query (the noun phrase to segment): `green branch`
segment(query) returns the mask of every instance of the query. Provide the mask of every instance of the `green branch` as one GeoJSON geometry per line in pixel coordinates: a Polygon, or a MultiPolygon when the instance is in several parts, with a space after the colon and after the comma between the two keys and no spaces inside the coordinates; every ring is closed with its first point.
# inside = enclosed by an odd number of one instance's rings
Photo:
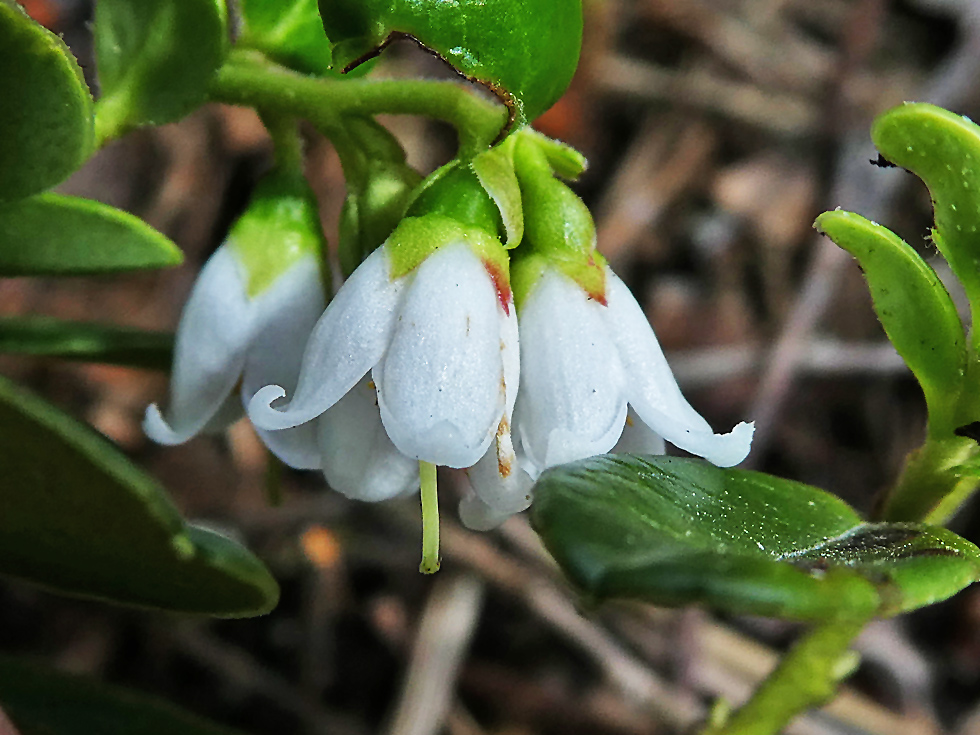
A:
{"type": "Polygon", "coordinates": [[[468,159],[490,146],[507,120],[505,107],[481,99],[456,83],[424,80],[385,80],[359,79],[339,81],[305,76],[275,64],[255,52],[236,50],[229,55],[229,59],[217,72],[210,89],[210,95],[213,100],[306,119],[330,137],[332,131],[342,130],[342,119],[347,115],[407,114],[431,117],[451,123],[459,133],[460,158],[468,159]]]}

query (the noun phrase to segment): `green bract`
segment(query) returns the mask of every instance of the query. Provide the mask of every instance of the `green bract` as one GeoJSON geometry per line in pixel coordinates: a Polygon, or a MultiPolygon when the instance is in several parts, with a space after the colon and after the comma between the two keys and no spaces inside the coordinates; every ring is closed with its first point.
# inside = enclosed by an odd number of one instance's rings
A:
{"type": "Polygon", "coordinates": [[[581,0],[370,0],[320,0],[319,5],[327,35],[333,44],[334,64],[346,67],[373,53],[394,34],[411,35],[428,48],[436,52],[461,73],[490,87],[507,99],[518,124],[532,120],[551,106],[567,88],[578,63],[582,30],[581,0]]]}
{"type": "Polygon", "coordinates": [[[857,258],[863,270],[873,297],[875,310],[890,340],[920,382],[928,404],[930,420],[936,431],[949,433],[954,429],[953,416],[966,370],[967,358],[964,329],[951,298],[936,274],[910,246],[889,230],[856,214],[841,211],[823,213],[816,221],[815,228],[857,258]]]}
{"type": "Polygon", "coordinates": [[[841,500],[816,488],[756,472],[719,468],[697,459],[605,455],[554,468],[543,473],[534,490],[535,500],[531,508],[532,523],[564,571],[593,599],[621,598],[642,600],[664,605],[704,604],[724,611],[811,620],[835,618],[861,620],[871,615],[889,616],[941,601],[980,578],[980,549],[945,529],[910,523],[867,524],[841,500]]]}
{"type": "Polygon", "coordinates": [[[227,13],[224,0],[97,0],[94,29],[98,76],[101,92],[97,105],[97,130],[100,141],[111,138],[133,127],[149,124],[157,125],[178,120],[204,102],[211,78],[222,62],[227,48],[227,13]]]}
{"type": "Polygon", "coordinates": [[[47,275],[83,275],[179,265],[183,258],[182,253],[170,240],[137,217],[102,203],[91,200],[54,194],[41,194],[0,207],[0,277],[47,275]]]}
{"type": "Polygon", "coordinates": [[[295,70],[313,74],[322,75],[329,72],[332,62],[330,47],[317,8],[317,0],[240,0],[241,28],[237,45],[254,48],[263,52],[276,61],[295,70]]]}
{"type": "Polygon", "coordinates": [[[348,194],[342,210],[339,231],[339,256],[344,275],[349,276],[366,257],[385,241],[401,220],[410,201],[412,194],[422,179],[421,175],[406,163],[406,155],[398,141],[382,126],[371,119],[351,117],[346,124],[355,144],[361,173],[357,181],[348,181],[348,194]]]}
{"type": "Polygon", "coordinates": [[[17,199],[37,193],[58,183],[80,166],[92,151],[94,139],[93,128],[92,99],[77,62],[61,39],[32,20],[12,0],[0,0],[0,95],[0,201],[17,199]]]}
{"type": "Polygon", "coordinates": [[[105,439],[39,399],[0,378],[0,466],[4,467],[0,500],[0,572],[68,594],[98,598],[115,603],[226,617],[244,617],[268,612],[278,601],[278,586],[261,562],[243,547],[224,536],[185,523],[159,485],[128,460],[105,439]]]}

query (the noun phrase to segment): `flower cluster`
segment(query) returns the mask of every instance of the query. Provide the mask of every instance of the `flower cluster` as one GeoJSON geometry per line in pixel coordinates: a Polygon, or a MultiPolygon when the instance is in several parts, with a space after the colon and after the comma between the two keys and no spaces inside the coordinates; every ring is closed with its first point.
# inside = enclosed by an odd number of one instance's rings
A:
{"type": "Polygon", "coordinates": [[[547,467],[610,451],[664,452],[664,440],[721,466],[737,465],[748,453],[753,427],[743,422],[728,434],[717,434],[683,397],[641,307],[596,251],[592,217],[578,198],[557,178],[536,134],[523,132],[509,138],[497,175],[476,176],[472,167],[452,163],[429,178],[406,215],[382,245],[365,257],[319,316],[323,298],[311,275],[316,269],[305,257],[268,279],[265,291],[250,296],[235,258],[236,232],[205,268],[180,327],[172,391],[171,429],[153,406],[147,414],[147,433],[163,442],[181,441],[225,414],[220,406],[239,379],[250,418],[272,450],[293,466],[321,469],[331,487],[355,499],[380,500],[419,490],[420,463],[465,469],[472,489],[461,505],[461,517],[470,527],[487,529],[529,506],[533,481],[547,467]]]}

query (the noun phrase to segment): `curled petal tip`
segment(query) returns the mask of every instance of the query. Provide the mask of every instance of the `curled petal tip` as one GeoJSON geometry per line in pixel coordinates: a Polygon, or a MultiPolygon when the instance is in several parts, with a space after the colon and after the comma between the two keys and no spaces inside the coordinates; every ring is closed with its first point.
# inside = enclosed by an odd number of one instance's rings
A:
{"type": "Polygon", "coordinates": [[[296,420],[286,412],[271,407],[274,402],[286,396],[286,392],[283,387],[276,385],[267,385],[258,390],[249,402],[247,412],[250,419],[258,428],[266,430],[277,430],[291,428],[303,422],[302,420],[296,420]]]}
{"type": "Polygon", "coordinates": [[[143,423],[143,431],[150,439],[159,444],[170,446],[181,444],[190,438],[174,431],[163,416],[157,404],[152,404],[147,407],[143,423]]]}
{"type": "Polygon", "coordinates": [[[746,458],[750,450],[755,427],[753,422],[741,422],[728,433],[723,435],[716,435],[716,446],[702,456],[720,467],[729,467],[737,465],[746,458]]]}

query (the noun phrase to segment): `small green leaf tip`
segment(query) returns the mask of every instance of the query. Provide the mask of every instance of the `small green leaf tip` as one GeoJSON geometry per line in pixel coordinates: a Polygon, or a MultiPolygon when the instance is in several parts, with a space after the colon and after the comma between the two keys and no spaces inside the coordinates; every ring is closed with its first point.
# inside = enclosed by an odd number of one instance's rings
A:
{"type": "Polygon", "coordinates": [[[857,259],[868,282],[876,313],[889,338],[920,383],[928,403],[930,424],[934,433],[949,434],[954,427],[954,414],[963,384],[967,365],[966,339],[964,328],[951,298],[933,269],[904,241],[886,228],[853,213],[838,210],[822,214],[815,222],[815,228],[857,259]]]}
{"type": "Polygon", "coordinates": [[[934,203],[936,230],[933,240],[963,285],[972,306],[975,325],[980,315],[980,269],[977,265],[980,254],[980,128],[969,119],[930,104],[908,103],[889,110],[878,117],[873,124],[871,134],[874,143],[885,159],[912,172],[921,178],[929,189],[934,203]]]}
{"type": "Polygon", "coordinates": [[[97,201],[49,193],[45,193],[0,206],[0,277],[53,275],[60,276],[108,273],[175,266],[182,262],[184,256],[174,243],[136,216],[97,201]]]}
{"type": "Polygon", "coordinates": [[[519,125],[529,122],[546,110],[564,93],[577,67],[582,37],[582,0],[366,0],[320,0],[319,4],[326,34],[333,43],[334,62],[340,68],[349,68],[377,54],[391,39],[410,36],[440,56],[466,77],[484,84],[504,99],[511,111],[512,121],[519,125]]]}
{"type": "Polygon", "coordinates": [[[538,479],[530,512],[532,524],[565,573],[593,600],[628,599],[673,606],[700,604],[729,613],[762,615],[803,620],[865,620],[871,616],[892,616],[943,600],[980,578],[980,549],[945,529],[912,523],[866,523],[843,501],[814,487],[757,472],[720,468],[700,460],[660,456],[604,455],[548,469],[538,479]]]}
{"type": "Polygon", "coordinates": [[[278,585],[263,564],[245,548],[222,535],[185,523],[161,487],[100,435],[35,396],[0,378],[0,465],[4,470],[4,490],[0,495],[0,572],[64,594],[94,598],[117,604],[223,617],[247,617],[266,613],[276,605],[279,595],[278,585]]]}
{"type": "Polygon", "coordinates": [[[94,148],[94,131],[92,98],[77,62],[61,38],[32,20],[17,3],[7,0],[0,1],[0,104],[0,202],[17,200],[40,192],[57,184],[79,167],[87,158],[94,148]]]}

